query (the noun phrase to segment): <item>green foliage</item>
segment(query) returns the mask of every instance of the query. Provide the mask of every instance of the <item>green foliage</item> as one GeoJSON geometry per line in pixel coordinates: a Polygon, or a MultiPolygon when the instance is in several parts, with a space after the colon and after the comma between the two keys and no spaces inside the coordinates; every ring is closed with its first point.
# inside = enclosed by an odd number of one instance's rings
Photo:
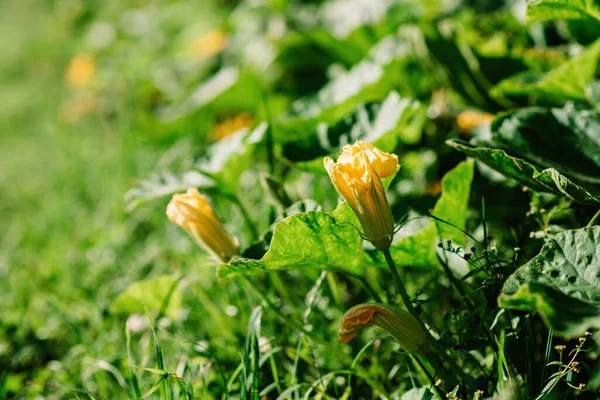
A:
{"type": "Polygon", "coordinates": [[[600,328],[600,260],[598,256],[598,248],[600,248],[600,226],[562,232],[544,244],[539,254],[529,261],[510,276],[504,285],[502,295],[499,299],[500,307],[524,310],[538,310],[549,325],[559,334],[566,337],[582,336],[586,329],[600,328]]]}
{"type": "Polygon", "coordinates": [[[319,123],[334,124],[353,111],[359,104],[384,99],[401,81],[400,73],[403,60],[409,55],[409,48],[407,43],[399,38],[392,36],[388,36],[375,45],[365,59],[355,65],[348,72],[343,72],[312,96],[298,100],[292,104],[291,110],[278,119],[274,137],[278,142],[289,142],[301,139],[315,132],[319,123]]]}
{"type": "Polygon", "coordinates": [[[0,205],[0,398],[192,399],[289,399],[409,399],[502,397],[509,388],[515,398],[597,398],[600,378],[597,356],[600,306],[597,253],[600,198],[600,90],[598,75],[599,1],[544,0],[528,2],[529,26],[521,19],[514,1],[396,0],[237,0],[101,2],[0,2],[0,128],[0,205]],[[360,236],[358,220],[333,187],[321,162],[356,140],[365,140],[399,157],[402,169],[386,183],[388,203],[400,226],[388,260],[360,236]],[[166,197],[192,186],[206,193],[228,232],[239,240],[241,257],[218,267],[185,231],[165,218],[166,197]],[[366,330],[347,345],[336,339],[346,309],[376,301],[406,308],[432,332],[427,358],[406,353],[383,331],[366,330]],[[530,188],[526,192],[504,180],[503,174],[530,188]],[[472,155],[502,174],[463,158],[472,155]],[[474,110],[498,115],[490,128],[488,114],[478,117],[474,110]],[[588,340],[576,340],[587,328],[595,332],[588,340]]]}
{"type": "Polygon", "coordinates": [[[528,0],[527,17],[529,22],[541,21],[555,19],[563,19],[567,20],[574,19],[582,19],[589,23],[600,23],[600,3],[596,0],[528,0]]]}
{"type": "Polygon", "coordinates": [[[553,191],[578,202],[596,204],[600,202],[600,182],[596,176],[600,176],[600,143],[597,132],[600,125],[600,114],[596,111],[580,111],[568,106],[561,109],[547,109],[539,108],[523,109],[502,115],[494,121],[492,128],[493,142],[473,140],[470,144],[459,140],[452,140],[447,143],[470,156],[475,157],[505,175],[515,179],[527,186],[539,191],[553,191]]]}
{"type": "Polygon", "coordinates": [[[398,265],[411,266],[438,266],[439,262],[436,255],[436,245],[443,240],[450,240],[460,245],[465,245],[465,236],[459,229],[466,229],[467,210],[474,170],[473,163],[465,160],[445,175],[442,180],[442,194],[436,203],[431,214],[446,223],[431,219],[425,227],[413,235],[401,238],[398,242],[394,243],[390,249],[393,258],[398,265]]]}
{"type": "Polygon", "coordinates": [[[582,101],[586,100],[585,89],[595,75],[600,54],[600,39],[579,55],[561,65],[555,69],[544,74],[540,74],[530,71],[526,71],[512,76],[501,81],[492,90],[493,96],[529,96],[559,100],[575,100],[582,101]]]}

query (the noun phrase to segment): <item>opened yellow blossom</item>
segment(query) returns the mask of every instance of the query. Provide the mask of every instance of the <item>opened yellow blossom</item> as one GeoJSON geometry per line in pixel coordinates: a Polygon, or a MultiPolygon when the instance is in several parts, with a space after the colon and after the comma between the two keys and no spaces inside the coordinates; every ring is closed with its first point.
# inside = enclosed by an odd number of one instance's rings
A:
{"type": "Polygon", "coordinates": [[[95,58],[90,54],[84,52],[73,57],[68,66],[65,75],[65,80],[68,85],[75,88],[82,88],[88,85],[94,77],[96,69],[96,63],[95,58]]]}
{"type": "Polygon", "coordinates": [[[175,194],[167,207],[166,213],[170,221],[178,225],[184,229],[202,246],[214,256],[218,260],[224,262],[230,261],[238,252],[238,246],[235,240],[227,232],[213,209],[208,202],[205,196],[201,195],[196,188],[189,188],[185,194],[175,194]]]}
{"type": "Polygon", "coordinates": [[[324,158],[324,164],[333,184],[338,192],[351,207],[357,216],[364,231],[364,237],[368,240],[378,249],[387,250],[391,244],[394,231],[394,223],[381,179],[391,176],[398,170],[398,156],[386,153],[366,142],[359,141],[352,145],[345,145],[336,163],[329,157],[324,158]]]}
{"type": "Polygon", "coordinates": [[[347,343],[354,339],[363,328],[370,326],[375,325],[387,330],[407,352],[426,354],[428,349],[427,338],[419,323],[409,312],[391,307],[385,304],[369,303],[367,304],[360,304],[349,309],[344,315],[342,321],[342,326],[338,333],[339,338],[343,343],[347,343]]]}

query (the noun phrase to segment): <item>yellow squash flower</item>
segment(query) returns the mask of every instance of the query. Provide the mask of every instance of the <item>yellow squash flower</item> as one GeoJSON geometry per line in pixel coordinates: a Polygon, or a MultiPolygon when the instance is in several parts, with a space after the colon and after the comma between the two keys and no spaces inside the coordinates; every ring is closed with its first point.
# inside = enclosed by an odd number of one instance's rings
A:
{"type": "Polygon", "coordinates": [[[394,223],[381,179],[391,176],[398,170],[398,156],[386,153],[368,143],[359,141],[352,145],[345,145],[336,163],[329,157],[324,158],[324,164],[334,186],[339,193],[355,212],[364,231],[364,237],[368,240],[378,249],[387,250],[391,244],[394,231],[394,223]]]}
{"type": "Polygon", "coordinates": [[[391,307],[384,304],[371,303],[367,304],[360,304],[349,309],[344,315],[342,321],[342,326],[338,333],[339,339],[344,343],[348,343],[357,336],[359,331],[366,327],[374,325],[378,326],[388,331],[405,350],[412,353],[417,353],[426,354],[428,349],[427,338],[420,324],[409,312],[391,307]]]}
{"type": "Polygon", "coordinates": [[[238,246],[235,240],[227,232],[213,209],[208,202],[205,196],[201,195],[196,188],[189,188],[185,194],[175,194],[167,207],[166,213],[170,221],[178,225],[184,229],[202,246],[214,256],[218,260],[224,262],[230,261],[234,256],[238,254],[238,246]]]}
{"type": "Polygon", "coordinates": [[[86,53],[76,55],[70,62],[65,73],[65,81],[70,87],[77,88],[82,88],[88,85],[94,77],[96,69],[96,62],[94,57],[90,54],[86,53]]]}

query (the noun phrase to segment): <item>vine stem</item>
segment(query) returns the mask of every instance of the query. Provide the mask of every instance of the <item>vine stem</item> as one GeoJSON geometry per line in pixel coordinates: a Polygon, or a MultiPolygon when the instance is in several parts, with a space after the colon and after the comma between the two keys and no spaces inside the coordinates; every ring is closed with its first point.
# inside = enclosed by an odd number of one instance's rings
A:
{"type": "Polygon", "coordinates": [[[600,208],[594,215],[591,219],[587,225],[587,227],[592,227],[597,219],[600,217],[600,208]]]}
{"type": "Polygon", "coordinates": [[[447,362],[454,374],[461,380],[465,375],[464,371],[455,363],[453,359],[446,357],[446,351],[434,338],[422,320],[417,310],[413,307],[412,302],[408,294],[389,250],[389,249],[381,251],[383,252],[387,263],[403,302],[410,314],[418,321],[429,340],[429,342],[432,346],[437,354],[437,357],[430,355],[430,363],[441,373],[445,362],[447,362]],[[446,359],[441,359],[438,357],[443,357],[446,359]]]}

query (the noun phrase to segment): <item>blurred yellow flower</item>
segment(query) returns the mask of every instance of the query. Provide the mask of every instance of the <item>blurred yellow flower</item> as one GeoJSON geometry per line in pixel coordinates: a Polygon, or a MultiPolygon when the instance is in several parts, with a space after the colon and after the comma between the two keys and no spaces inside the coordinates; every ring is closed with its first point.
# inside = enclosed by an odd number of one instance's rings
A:
{"type": "Polygon", "coordinates": [[[378,249],[387,250],[391,244],[394,231],[394,224],[381,179],[391,176],[398,170],[398,157],[394,154],[388,154],[368,143],[359,141],[352,145],[345,145],[336,163],[329,157],[324,158],[324,164],[334,186],[339,193],[355,212],[364,231],[364,237],[368,240],[378,249]]]}
{"type": "Polygon", "coordinates": [[[460,131],[466,134],[470,134],[475,128],[484,125],[490,125],[494,119],[494,115],[489,113],[476,111],[477,110],[465,110],[459,114],[456,120],[457,125],[460,131]]]}
{"type": "Polygon", "coordinates": [[[428,349],[427,337],[423,331],[420,324],[409,312],[391,307],[384,304],[371,303],[356,305],[347,311],[342,318],[342,326],[338,333],[338,337],[343,343],[347,343],[354,339],[363,328],[374,325],[378,326],[388,331],[407,352],[416,353],[426,354],[428,349]]]}
{"type": "Polygon", "coordinates": [[[201,195],[196,188],[189,188],[185,194],[175,194],[167,207],[166,213],[170,221],[178,225],[187,231],[197,242],[214,256],[218,260],[224,262],[230,261],[234,256],[238,254],[238,246],[234,238],[228,234],[215,212],[208,202],[205,196],[201,195]]]}
{"type": "Polygon", "coordinates": [[[82,88],[88,85],[94,77],[96,68],[96,63],[95,59],[91,54],[85,53],[81,53],[72,58],[67,68],[65,75],[65,81],[70,87],[77,88],[82,88]]]}
{"type": "Polygon", "coordinates": [[[225,120],[216,125],[211,132],[211,136],[214,141],[219,141],[233,133],[241,129],[250,127],[254,124],[254,120],[251,114],[247,112],[243,112],[231,118],[225,120]]]}
{"type": "Polygon", "coordinates": [[[227,34],[222,30],[214,30],[204,34],[192,42],[190,48],[192,55],[204,59],[220,53],[226,46],[228,42],[227,34]]]}

